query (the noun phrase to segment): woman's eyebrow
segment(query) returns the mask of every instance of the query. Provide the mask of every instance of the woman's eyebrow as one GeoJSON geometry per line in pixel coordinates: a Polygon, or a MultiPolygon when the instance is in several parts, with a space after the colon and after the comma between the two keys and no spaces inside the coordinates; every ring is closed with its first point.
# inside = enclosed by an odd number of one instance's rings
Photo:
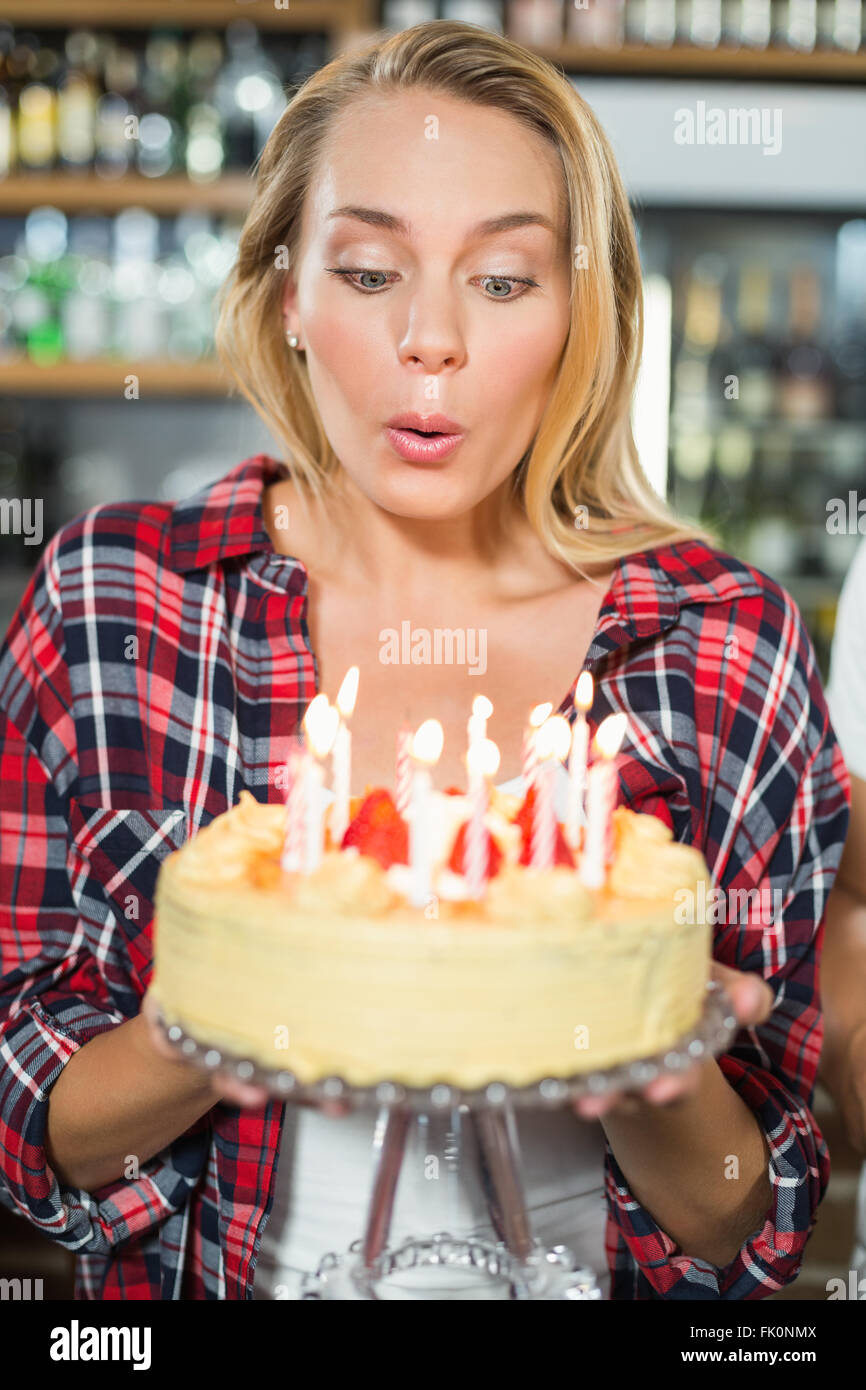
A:
{"type": "MultiPolygon", "coordinates": [[[[477,239],[527,226],[539,225],[556,235],[556,229],[549,218],[538,212],[521,211],[509,213],[483,220],[468,232],[468,239],[477,239]]],[[[411,239],[415,236],[412,227],[400,218],[383,210],[353,205],[344,205],[327,214],[328,220],[340,217],[352,218],[411,239]]]]}

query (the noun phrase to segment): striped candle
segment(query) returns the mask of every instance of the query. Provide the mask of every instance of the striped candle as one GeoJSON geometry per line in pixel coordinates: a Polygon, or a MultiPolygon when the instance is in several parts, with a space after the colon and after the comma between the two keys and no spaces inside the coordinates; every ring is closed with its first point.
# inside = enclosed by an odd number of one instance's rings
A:
{"type": "Polygon", "coordinates": [[[396,749],[395,780],[395,799],[396,809],[401,815],[405,815],[410,803],[413,772],[411,758],[411,747],[413,736],[412,728],[405,726],[397,732],[396,749]]]}
{"type": "Polygon", "coordinates": [[[466,826],[464,852],[464,875],[466,879],[468,895],[472,898],[481,898],[488,878],[489,858],[489,833],[485,820],[489,799],[489,788],[488,779],[494,776],[499,766],[500,754],[497,745],[491,740],[484,738],[476,741],[467,751],[466,760],[469,777],[469,792],[470,814],[466,826]]]}
{"type": "Polygon", "coordinates": [[[522,759],[522,772],[524,784],[524,790],[528,791],[533,784],[538,763],[536,744],[537,730],[550,715],[553,707],[550,701],[533,708],[529,716],[529,722],[523,736],[522,759]]]}

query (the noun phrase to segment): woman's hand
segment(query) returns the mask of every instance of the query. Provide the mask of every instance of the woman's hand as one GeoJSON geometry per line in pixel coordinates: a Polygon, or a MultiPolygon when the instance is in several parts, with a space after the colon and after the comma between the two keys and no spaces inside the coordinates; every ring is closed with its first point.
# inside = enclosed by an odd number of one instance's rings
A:
{"type": "MultiPolygon", "coordinates": [[[[615,1109],[625,1113],[635,1113],[646,1102],[657,1104],[669,1104],[696,1092],[705,1061],[691,1066],[681,1073],[661,1076],[648,1083],[639,1094],[614,1091],[603,1097],[582,1097],[572,1103],[575,1112],[582,1117],[594,1118],[615,1109]]],[[[743,1026],[757,1025],[766,1020],[772,1010],[773,994],[771,987],[757,974],[742,971],[712,962],[711,978],[721,984],[731,1000],[737,1022],[743,1026]]]]}
{"type": "MultiPolygon", "coordinates": [[[[264,1086],[241,1081],[223,1069],[217,1069],[211,1074],[215,1101],[227,1101],[245,1108],[259,1108],[265,1105],[270,1097],[264,1086]]],[[[144,1021],[149,1045],[158,1056],[177,1065],[199,1065],[184,1057],[166,1038],[157,1020],[159,1005],[152,990],[148,989],[143,998],[140,1013],[144,1021]]],[[[319,1108],[326,1114],[333,1116],[346,1114],[350,1108],[346,1103],[335,1101],[299,1101],[293,1103],[319,1108]]]]}

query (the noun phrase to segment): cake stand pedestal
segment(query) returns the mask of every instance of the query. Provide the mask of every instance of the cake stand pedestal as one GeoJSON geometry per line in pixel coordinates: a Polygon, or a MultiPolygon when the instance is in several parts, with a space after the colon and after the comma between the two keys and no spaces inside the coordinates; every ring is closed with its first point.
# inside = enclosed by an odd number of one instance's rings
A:
{"type": "Polygon", "coordinates": [[[702,1012],[695,1026],[662,1053],[603,1070],[541,1080],[518,1088],[495,1080],[476,1090],[464,1090],[444,1082],[416,1089],[388,1079],[370,1086],[356,1086],[335,1075],[305,1085],[290,1071],[264,1068],[255,1062],[199,1040],[181,1024],[158,1019],[166,1039],[187,1059],[211,1070],[225,1069],[242,1081],[264,1086],[273,1098],[288,1101],[335,1101],[379,1110],[374,1172],[364,1232],[345,1256],[332,1252],[324,1255],[304,1297],[382,1297],[375,1288],[393,1268],[410,1268],[413,1256],[431,1264],[453,1263],[458,1268],[484,1269],[510,1286],[510,1297],[543,1298],[600,1297],[592,1272],[580,1268],[565,1246],[543,1252],[532,1234],[517,1157],[512,1108],[564,1106],[583,1096],[601,1097],[617,1090],[636,1091],[659,1076],[680,1074],[692,1065],[722,1052],[738,1028],[730,999],[718,982],[708,982],[702,1012]],[[446,1232],[406,1241],[395,1253],[389,1250],[388,1237],[411,1117],[444,1113],[458,1107],[469,1114],[477,1141],[482,1182],[498,1243],[454,1238],[446,1232]],[[336,1292],[350,1286],[354,1292],[336,1292]]]}

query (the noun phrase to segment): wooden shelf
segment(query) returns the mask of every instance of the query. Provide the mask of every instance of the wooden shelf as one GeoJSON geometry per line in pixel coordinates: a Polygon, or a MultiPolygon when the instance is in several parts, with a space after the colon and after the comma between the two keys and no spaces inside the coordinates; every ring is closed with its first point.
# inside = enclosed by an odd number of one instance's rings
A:
{"type": "Polygon", "coordinates": [[[79,0],[72,6],[65,0],[3,0],[3,19],[28,28],[54,26],[64,28],[87,25],[109,28],[146,28],[156,25],[189,29],[199,27],[221,27],[234,20],[247,18],[263,29],[283,30],[351,32],[366,24],[367,0],[288,0],[287,8],[277,8],[273,0],[119,0],[79,0]]]}
{"type": "Polygon", "coordinates": [[[569,72],[596,72],[614,75],[679,76],[708,76],[733,79],[754,80],[765,78],[807,80],[866,80],[866,50],[856,53],[828,50],[818,50],[806,53],[778,48],[759,49],[726,47],[708,48],[679,44],[668,47],[645,45],[626,45],[615,48],[587,47],[571,42],[556,46],[539,47],[534,50],[569,72]]]}
{"type": "Polygon", "coordinates": [[[227,396],[233,383],[218,361],[211,359],[191,362],[154,360],[143,361],[117,360],[62,361],[50,366],[41,366],[27,359],[10,360],[0,360],[0,396],[15,394],[31,396],[113,396],[122,401],[127,377],[133,374],[138,377],[140,398],[144,400],[153,396],[227,396]]]}
{"type": "Polygon", "coordinates": [[[254,178],[242,173],[229,173],[209,183],[194,182],[181,175],[168,175],[152,179],[132,171],[115,180],[105,179],[91,172],[61,172],[12,174],[0,180],[0,214],[24,213],[37,206],[47,204],[69,212],[96,210],[109,212],[132,206],[144,207],[156,213],[173,214],[189,208],[216,213],[247,213],[254,191],[254,178]]]}

